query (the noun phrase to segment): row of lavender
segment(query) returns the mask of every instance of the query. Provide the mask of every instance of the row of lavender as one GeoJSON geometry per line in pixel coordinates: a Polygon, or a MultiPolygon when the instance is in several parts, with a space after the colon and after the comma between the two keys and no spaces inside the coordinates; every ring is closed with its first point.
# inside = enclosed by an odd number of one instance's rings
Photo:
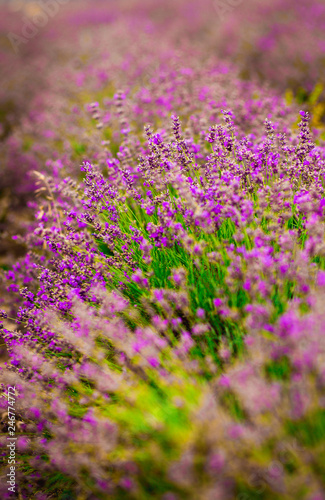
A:
{"type": "MultiPolygon", "coordinates": [[[[323,332],[325,291],[324,196],[325,156],[321,132],[309,129],[309,115],[286,102],[267,86],[239,79],[239,71],[198,46],[196,51],[183,40],[199,34],[208,19],[181,18],[182,2],[166,13],[164,24],[150,19],[150,6],[143,4],[135,16],[131,4],[113,14],[109,27],[79,29],[65,37],[82,33],[80,54],[75,58],[64,41],[58,45],[59,68],[57,62],[46,69],[44,89],[29,102],[29,110],[5,142],[6,163],[16,169],[22,164],[36,179],[40,200],[29,204],[36,212],[36,222],[28,221],[27,255],[4,273],[3,334],[11,359],[0,372],[4,393],[8,384],[17,388],[19,495],[23,498],[127,499],[296,499],[320,500],[324,498],[325,344],[323,332]],[[157,45],[157,35],[167,26],[167,32],[157,45]],[[116,50],[109,49],[119,39],[116,50]]],[[[2,482],[2,498],[7,498],[7,486],[2,482]]],[[[1,440],[6,460],[6,435],[1,440]]]]}
{"type": "Polygon", "coordinates": [[[99,90],[104,97],[115,89],[142,86],[153,77],[162,65],[169,67],[169,58],[177,53],[181,58],[186,51],[189,60],[203,66],[206,59],[234,61],[241,76],[262,79],[288,93],[288,100],[292,99],[292,90],[301,102],[306,101],[314,110],[314,124],[320,125],[324,118],[324,54],[325,4],[318,0],[309,1],[278,0],[265,6],[257,0],[217,0],[164,2],[110,1],[109,8],[100,0],[90,6],[87,1],[78,3],[59,0],[44,0],[43,5],[32,1],[8,3],[19,12],[11,13],[3,8],[0,24],[0,55],[2,67],[0,93],[0,113],[1,121],[0,136],[4,141],[1,145],[1,153],[5,158],[6,175],[2,177],[0,187],[12,189],[13,182],[12,175],[13,165],[20,164],[22,182],[16,185],[15,191],[21,196],[32,189],[33,183],[27,181],[29,167],[44,168],[45,160],[52,158],[52,143],[39,158],[38,150],[44,142],[44,134],[56,134],[58,126],[51,119],[53,112],[58,119],[57,108],[69,106],[76,100],[86,102],[99,90]],[[36,151],[30,146],[36,143],[36,151]],[[71,98],[65,99],[64,92],[71,98]]]}

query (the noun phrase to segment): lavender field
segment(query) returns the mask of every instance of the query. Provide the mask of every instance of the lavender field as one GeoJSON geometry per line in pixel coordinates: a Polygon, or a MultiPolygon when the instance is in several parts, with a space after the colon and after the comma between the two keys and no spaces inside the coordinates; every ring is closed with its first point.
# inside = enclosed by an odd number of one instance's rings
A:
{"type": "Polygon", "coordinates": [[[325,500],[325,0],[109,0],[10,0],[0,3],[0,429],[0,499],[7,500],[325,500]]]}

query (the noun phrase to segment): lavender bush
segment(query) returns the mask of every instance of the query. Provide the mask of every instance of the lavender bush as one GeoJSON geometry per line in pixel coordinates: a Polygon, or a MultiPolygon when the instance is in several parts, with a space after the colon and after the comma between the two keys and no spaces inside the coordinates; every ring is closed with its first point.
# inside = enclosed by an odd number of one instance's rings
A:
{"type": "MultiPolygon", "coordinates": [[[[78,13],[72,4],[58,14],[58,24],[34,39],[31,55],[41,40],[54,40],[55,53],[43,76],[43,90],[30,96],[29,105],[2,144],[6,167],[24,171],[37,191],[29,203],[29,215],[22,222],[25,231],[14,239],[26,248],[26,254],[2,272],[1,331],[10,359],[1,366],[2,459],[1,498],[12,498],[6,483],[7,433],[6,411],[8,386],[16,387],[17,441],[17,496],[24,499],[150,499],[255,500],[294,499],[318,500],[325,499],[325,343],[324,338],[325,270],[325,146],[320,122],[269,86],[252,76],[246,81],[229,56],[222,60],[210,49],[219,35],[202,30],[212,25],[208,12],[194,3],[113,3],[109,13],[100,2],[89,19],[87,2],[78,13]],[[77,55],[70,49],[80,35],[77,55]],[[115,52],[106,49],[118,38],[115,52]],[[188,43],[191,38],[197,42],[195,52],[188,43]],[[167,29],[159,44],[152,43],[167,29]],[[64,36],[64,26],[73,26],[64,36]]],[[[287,3],[296,15],[302,16],[302,7],[287,3]]],[[[258,18],[265,9],[254,4],[253,14],[258,18]]],[[[243,4],[231,11],[235,19],[243,4]]],[[[302,76],[290,73],[305,86],[302,76]]]]}
{"type": "MultiPolygon", "coordinates": [[[[258,494],[260,498],[284,498],[293,492],[297,498],[315,498],[322,489],[322,449],[317,442],[323,438],[324,346],[322,335],[322,288],[324,284],[324,150],[314,145],[308,126],[308,115],[302,111],[299,136],[289,138],[266,120],[264,137],[258,140],[240,136],[231,111],[223,111],[224,123],[208,128],[201,147],[194,137],[185,139],[179,117],[172,116],[170,130],[160,134],[146,126],[144,143],[128,131],[118,158],[106,150],[106,176],[96,164],[83,163],[84,189],[71,179],[55,184],[52,179],[38,173],[38,180],[48,194],[48,207],[37,212],[38,226],[27,238],[31,252],[6,275],[9,293],[18,289],[25,300],[18,313],[19,330],[3,329],[11,354],[11,369],[3,371],[4,380],[19,388],[22,424],[23,478],[29,470],[27,491],[39,491],[47,476],[57,471],[62,483],[90,498],[122,497],[229,498],[258,494]],[[137,153],[130,156],[125,141],[137,153]]],[[[90,108],[98,114],[96,103],[90,108]]]]}

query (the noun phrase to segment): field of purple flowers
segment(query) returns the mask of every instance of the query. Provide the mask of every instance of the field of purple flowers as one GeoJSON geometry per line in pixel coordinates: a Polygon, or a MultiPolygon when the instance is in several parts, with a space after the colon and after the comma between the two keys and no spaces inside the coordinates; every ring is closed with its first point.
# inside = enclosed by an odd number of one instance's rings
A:
{"type": "Polygon", "coordinates": [[[325,500],[325,3],[321,0],[271,0],[125,0],[119,1],[13,0],[0,4],[0,163],[0,350],[0,499],[39,500],[325,500]]]}

